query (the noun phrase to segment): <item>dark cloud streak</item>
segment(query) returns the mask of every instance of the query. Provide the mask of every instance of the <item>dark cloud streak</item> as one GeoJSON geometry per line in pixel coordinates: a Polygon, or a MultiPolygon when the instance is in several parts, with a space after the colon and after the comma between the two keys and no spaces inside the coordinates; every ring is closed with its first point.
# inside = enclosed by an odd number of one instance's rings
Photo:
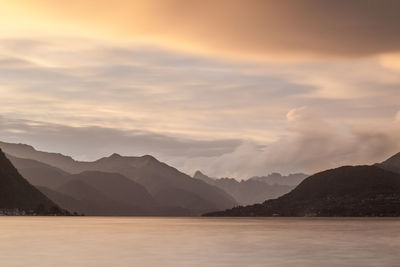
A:
{"type": "Polygon", "coordinates": [[[204,157],[217,156],[234,151],[236,147],[240,144],[239,140],[232,139],[207,141],[195,140],[184,138],[180,138],[138,130],[122,130],[100,127],[74,127],[49,123],[0,117],[0,137],[2,141],[17,142],[25,142],[38,148],[46,151],[61,152],[75,157],[79,159],[92,160],[114,153],[119,153],[125,155],[137,155],[152,154],[157,156],[182,157],[204,157]]]}

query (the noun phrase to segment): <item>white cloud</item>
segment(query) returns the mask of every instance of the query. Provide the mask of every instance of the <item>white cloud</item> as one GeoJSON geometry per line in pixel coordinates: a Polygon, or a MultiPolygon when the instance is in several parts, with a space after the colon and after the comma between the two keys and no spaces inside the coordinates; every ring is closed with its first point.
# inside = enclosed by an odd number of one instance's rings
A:
{"type": "Polygon", "coordinates": [[[388,157],[400,151],[400,143],[397,138],[400,134],[400,126],[389,122],[375,126],[367,127],[363,126],[357,127],[350,126],[343,123],[331,123],[324,120],[311,110],[307,108],[291,109],[288,115],[288,134],[262,148],[257,144],[250,142],[245,142],[231,153],[215,157],[186,159],[182,168],[191,174],[196,167],[213,176],[222,176],[246,178],[255,175],[261,175],[276,171],[285,173],[298,172],[312,173],[326,169],[344,165],[371,164],[382,161],[388,157]]]}

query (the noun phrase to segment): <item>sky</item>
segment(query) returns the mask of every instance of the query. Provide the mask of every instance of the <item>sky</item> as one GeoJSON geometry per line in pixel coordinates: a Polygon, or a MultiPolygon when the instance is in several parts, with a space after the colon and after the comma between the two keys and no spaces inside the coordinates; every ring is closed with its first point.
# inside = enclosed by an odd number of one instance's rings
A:
{"type": "Polygon", "coordinates": [[[115,153],[137,156],[150,154],[189,174],[199,169],[210,176],[244,178],[276,172],[286,173],[299,172],[311,173],[348,164],[369,164],[380,161],[400,151],[400,15],[400,2],[395,0],[279,0],[194,0],[190,1],[176,0],[95,0],[0,0],[0,141],[27,143],[41,150],[57,152],[72,156],[78,160],[93,160],[115,153]]]}

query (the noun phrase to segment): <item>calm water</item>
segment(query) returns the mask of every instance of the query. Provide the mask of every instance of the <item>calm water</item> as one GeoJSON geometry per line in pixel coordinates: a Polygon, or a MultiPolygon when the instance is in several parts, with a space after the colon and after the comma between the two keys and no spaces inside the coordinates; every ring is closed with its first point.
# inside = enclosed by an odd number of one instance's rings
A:
{"type": "Polygon", "coordinates": [[[392,219],[260,219],[157,218],[99,218],[93,217],[57,218],[1,217],[0,222],[0,266],[42,266],[97,266],[132,266],[141,267],[166,266],[183,267],[200,266],[204,267],[225,266],[286,266],[306,267],[319,266],[400,266],[400,220],[392,219]]]}

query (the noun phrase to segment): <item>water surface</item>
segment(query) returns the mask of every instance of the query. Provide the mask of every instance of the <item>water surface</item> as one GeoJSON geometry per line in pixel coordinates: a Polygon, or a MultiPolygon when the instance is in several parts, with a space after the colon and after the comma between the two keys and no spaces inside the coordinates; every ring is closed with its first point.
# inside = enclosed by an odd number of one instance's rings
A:
{"type": "Polygon", "coordinates": [[[139,218],[63,217],[0,217],[0,266],[58,267],[71,266],[92,266],[181,267],[211,267],[218,266],[243,267],[294,266],[298,267],[329,266],[400,266],[400,219],[311,219],[307,218],[297,219],[265,218],[255,219],[233,218],[139,218]]]}

